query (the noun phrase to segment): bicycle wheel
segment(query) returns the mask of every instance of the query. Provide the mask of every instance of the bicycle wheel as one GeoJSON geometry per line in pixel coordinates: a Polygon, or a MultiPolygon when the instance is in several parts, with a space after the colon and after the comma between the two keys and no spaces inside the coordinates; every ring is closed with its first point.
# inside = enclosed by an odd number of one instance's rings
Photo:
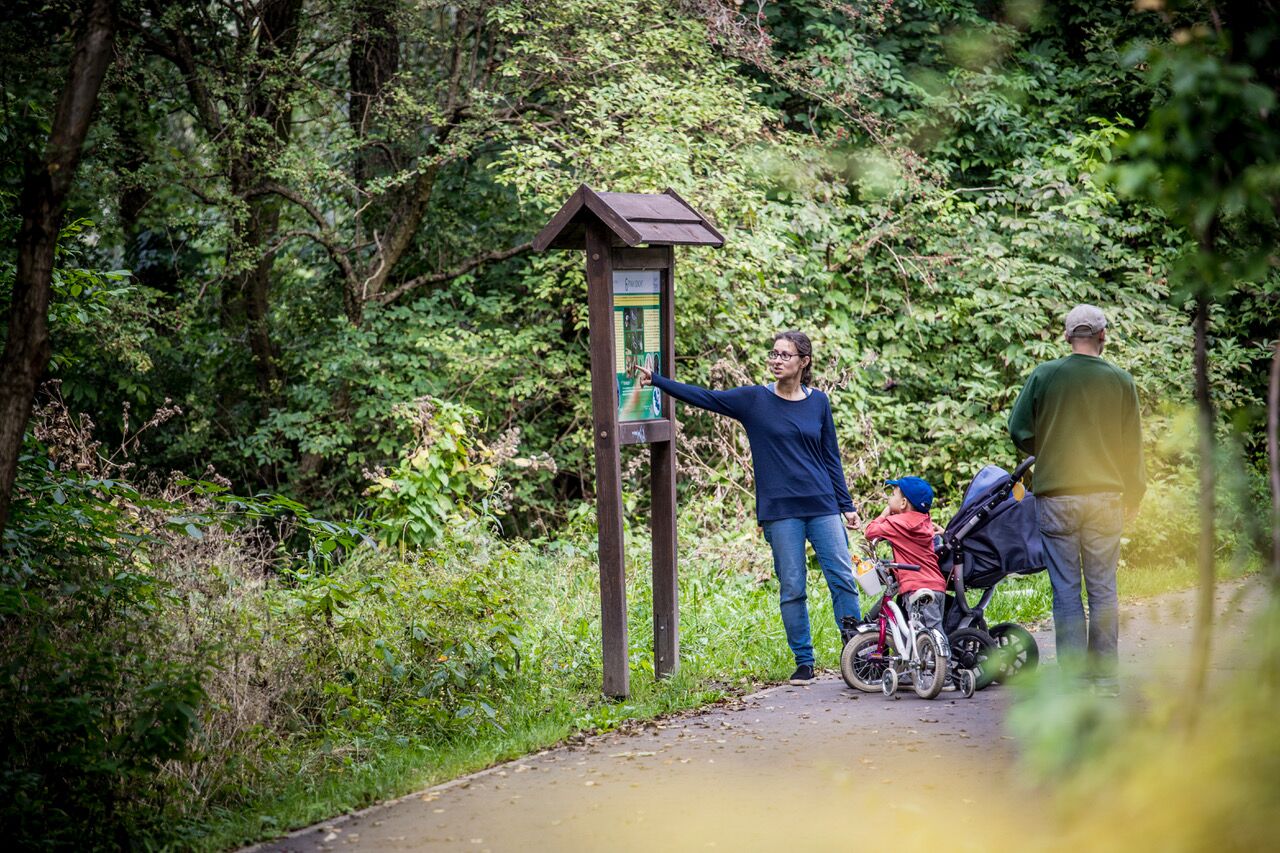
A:
{"type": "Polygon", "coordinates": [[[878,635],[874,633],[864,633],[856,636],[846,644],[841,654],[840,667],[842,676],[847,685],[861,691],[871,693],[880,692],[882,679],[886,666],[878,649],[879,641],[878,635]]]}
{"type": "Polygon", "coordinates": [[[918,696],[924,699],[933,699],[939,695],[944,686],[947,662],[937,642],[931,634],[926,632],[916,638],[916,649],[919,668],[914,674],[913,687],[918,696]]]}
{"type": "Polygon", "coordinates": [[[976,678],[976,688],[980,690],[990,685],[999,673],[999,668],[993,658],[997,645],[994,639],[984,631],[974,628],[961,628],[949,636],[953,659],[960,667],[973,670],[976,678]]]}
{"type": "Polygon", "coordinates": [[[1024,628],[1016,623],[1006,622],[992,627],[990,634],[1000,650],[998,656],[1000,665],[995,679],[1003,683],[1021,674],[1034,672],[1038,668],[1039,655],[1038,646],[1034,637],[1024,628]]]}

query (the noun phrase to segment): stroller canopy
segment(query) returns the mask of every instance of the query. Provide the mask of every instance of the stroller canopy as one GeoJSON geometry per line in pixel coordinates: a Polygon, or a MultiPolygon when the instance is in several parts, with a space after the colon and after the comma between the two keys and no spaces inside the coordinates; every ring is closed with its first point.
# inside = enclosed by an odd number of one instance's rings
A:
{"type": "Polygon", "coordinates": [[[983,511],[983,507],[1009,479],[1010,474],[1002,468],[993,465],[982,468],[967,487],[961,509],[947,525],[944,540],[953,546],[953,557],[964,566],[965,585],[970,588],[988,588],[1010,574],[1032,574],[1044,570],[1045,566],[1036,513],[1035,496],[1028,491],[1020,502],[1010,495],[994,507],[987,518],[960,538],[956,538],[957,533],[974,515],[983,511]]]}

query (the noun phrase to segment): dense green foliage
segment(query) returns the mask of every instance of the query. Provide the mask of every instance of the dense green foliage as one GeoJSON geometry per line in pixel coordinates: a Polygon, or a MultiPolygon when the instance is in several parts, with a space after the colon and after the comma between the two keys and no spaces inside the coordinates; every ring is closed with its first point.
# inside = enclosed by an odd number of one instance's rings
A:
{"type": "MultiPolygon", "coordinates": [[[[577,185],[647,193],[670,186],[717,221],[727,246],[677,252],[677,372],[681,379],[720,386],[760,380],[771,332],[794,326],[814,337],[818,383],[830,392],[852,492],[873,502],[886,474],[920,473],[938,486],[941,519],[977,468],[1015,462],[1003,423],[1024,375],[1062,351],[1060,317],[1077,301],[1097,302],[1112,318],[1107,355],[1134,374],[1141,392],[1152,489],[1125,551],[1134,590],[1155,591],[1194,553],[1189,273],[1212,272],[1211,376],[1225,463],[1220,551],[1244,560],[1260,531],[1263,369],[1277,332],[1275,79],[1267,27],[1241,52],[1198,2],[1152,13],[1126,4],[889,0],[763,3],[758,19],[719,1],[325,0],[149,5],[126,0],[123,28],[61,241],[51,317],[55,354],[27,447],[0,570],[0,704],[7,706],[0,787],[11,837],[52,846],[247,840],[323,814],[295,805],[309,796],[333,809],[595,727],[692,704],[787,666],[766,552],[752,525],[750,469],[743,434],[726,421],[685,410],[681,438],[682,676],[662,685],[643,674],[631,705],[599,701],[585,283],[580,253],[531,254],[523,245],[577,185]],[[359,787],[392,753],[429,767],[359,787]],[[1242,140],[1225,161],[1216,144],[1233,133],[1242,140]],[[1222,121],[1195,123],[1197,103],[1222,121]]],[[[70,43],[70,5],[18,3],[0,30],[7,55],[0,106],[0,236],[12,247],[22,162],[40,147],[70,43]]],[[[650,667],[644,455],[624,454],[633,669],[650,667]]],[[[1007,616],[1039,619],[1047,601],[1042,577],[998,601],[1007,616]]],[[[825,601],[812,597],[821,654],[836,642],[825,601]]],[[[0,251],[0,303],[8,303],[15,259],[0,251]]]]}
{"type": "MultiPolygon", "coordinates": [[[[214,47],[240,26],[215,9],[157,18],[145,11],[113,78],[76,209],[86,218],[68,245],[89,267],[133,269],[133,279],[108,288],[60,291],[55,370],[69,404],[118,435],[124,405],[147,411],[169,398],[184,409],[139,447],[139,462],[160,469],[217,470],[246,491],[264,486],[347,511],[357,506],[377,466],[396,466],[418,443],[410,421],[394,412],[427,395],[476,410],[475,442],[518,434],[520,459],[548,453],[553,465],[527,466],[513,481],[508,531],[546,530],[591,489],[583,281],[579,256],[520,254],[448,277],[473,255],[504,250],[532,234],[578,182],[641,192],[672,186],[714,217],[730,239],[725,249],[682,252],[677,346],[680,375],[706,383],[758,378],[769,333],[792,325],[810,331],[818,346],[820,381],[836,390],[837,420],[857,492],[872,492],[882,470],[914,469],[951,488],[987,461],[1011,462],[1001,420],[1022,378],[1037,361],[1061,352],[1056,323],[1067,306],[1091,298],[1114,312],[1112,355],[1137,377],[1157,437],[1166,408],[1188,399],[1190,332],[1171,275],[1194,241],[1152,208],[1120,199],[1099,176],[1161,93],[1163,75],[1132,72],[1121,50],[1136,39],[1167,37],[1172,25],[1151,14],[1097,7],[1067,12],[1018,3],[996,16],[977,3],[870,4],[854,12],[824,3],[766,4],[766,36],[695,3],[684,16],[658,3],[556,4],[555,15],[526,16],[517,3],[461,7],[451,29],[445,6],[407,4],[385,22],[405,58],[372,103],[368,140],[350,126],[332,88],[344,47],[319,20],[358,24],[368,4],[321,6],[298,23],[296,59],[266,66],[251,39],[227,42],[235,62],[198,67],[204,87],[183,86],[179,23],[214,47]],[[488,62],[456,123],[438,115],[449,72],[426,57],[483,40],[488,62]],[[413,180],[429,197],[412,240],[394,259],[381,247],[413,180]],[[244,89],[248,76],[267,73],[281,89],[264,92],[290,130],[263,136],[244,89]],[[363,277],[380,263],[391,269],[354,303],[347,272],[363,277]],[[448,136],[425,147],[407,136],[417,126],[448,136]],[[221,98],[216,116],[193,97],[221,98]],[[243,173],[238,156],[254,160],[252,182],[243,173]],[[153,96],[135,103],[126,82],[153,96]]],[[[1249,277],[1214,319],[1215,393],[1256,457],[1265,349],[1277,303],[1275,275],[1249,277]]],[[[696,460],[724,472],[737,452],[711,441],[696,460]]],[[[705,419],[691,417],[696,435],[712,437],[705,419]]]]}

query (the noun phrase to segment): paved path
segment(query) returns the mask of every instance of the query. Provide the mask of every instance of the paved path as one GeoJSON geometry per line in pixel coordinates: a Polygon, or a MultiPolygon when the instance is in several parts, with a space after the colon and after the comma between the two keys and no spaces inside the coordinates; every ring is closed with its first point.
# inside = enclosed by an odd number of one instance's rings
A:
{"type": "MultiPolygon", "coordinates": [[[[1016,742],[1004,723],[1012,689],[996,686],[966,700],[950,692],[933,701],[920,700],[907,688],[898,699],[850,691],[836,673],[805,687],[777,686],[708,711],[646,725],[634,732],[601,735],[578,745],[556,748],[302,831],[260,849],[278,851],[355,850],[584,851],[849,849],[869,842],[884,850],[944,844],[950,849],[1017,849],[1022,822],[1043,822],[1042,793],[1030,788],[1019,771],[1016,742]],[[999,830],[982,818],[987,808],[1000,808],[999,830]],[[891,826],[893,839],[872,838],[891,826]]],[[[1138,703],[1143,679],[1183,679],[1193,610],[1190,592],[1121,607],[1125,704],[1138,703]]],[[[1234,636],[1262,597],[1260,582],[1231,585],[1219,595],[1220,637],[1234,636]]],[[[1214,660],[1219,673],[1248,663],[1219,645],[1214,660]]],[[[1051,632],[1035,632],[1046,661],[1054,657],[1051,632]]]]}

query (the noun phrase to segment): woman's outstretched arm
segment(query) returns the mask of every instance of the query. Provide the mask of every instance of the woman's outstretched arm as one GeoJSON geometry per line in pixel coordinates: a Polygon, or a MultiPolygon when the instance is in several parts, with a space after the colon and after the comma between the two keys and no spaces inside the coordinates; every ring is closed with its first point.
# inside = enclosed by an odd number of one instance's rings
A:
{"type": "Polygon", "coordinates": [[[706,389],[699,386],[677,382],[638,365],[636,369],[642,384],[651,384],[678,400],[703,409],[738,419],[742,418],[748,407],[750,391],[748,387],[741,387],[721,391],[706,389]]]}

